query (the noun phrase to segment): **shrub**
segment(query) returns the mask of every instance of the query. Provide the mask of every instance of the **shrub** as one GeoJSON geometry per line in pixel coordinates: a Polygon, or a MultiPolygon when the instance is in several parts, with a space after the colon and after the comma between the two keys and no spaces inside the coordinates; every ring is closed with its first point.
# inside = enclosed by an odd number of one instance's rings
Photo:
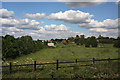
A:
{"type": "Polygon", "coordinates": [[[120,38],[116,41],[115,41],[113,46],[117,48],[120,48],[120,38]]]}

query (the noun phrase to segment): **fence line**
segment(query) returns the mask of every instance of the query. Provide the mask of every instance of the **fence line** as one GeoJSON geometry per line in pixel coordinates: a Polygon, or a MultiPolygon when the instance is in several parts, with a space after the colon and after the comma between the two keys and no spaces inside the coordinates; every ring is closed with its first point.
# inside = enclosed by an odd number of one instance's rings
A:
{"type": "MultiPolygon", "coordinates": [[[[56,70],[58,70],[60,68],[73,67],[75,66],[71,66],[59,67],[59,64],[63,64],[72,63],[85,62],[92,62],[92,64],[91,65],[94,65],[96,61],[108,61],[110,64],[110,61],[115,60],[120,60],[120,58],[116,59],[109,59],[111,58],[105,59],[97,59],[93,58],[92,60],[87,60],[81,61],[83,60],[79,61],[77,60],[79,59],[75,59],[75,61],[65,62],[59,62],[59,60],[55,60],[57,61],[53,63],[42,63],[38,64],[35,60],[34,63],[35,64],[26,64],[16,65],[12,65],[12,62],[9,63],[9,66],[0,66],[1,67],[9,67],[9,72],[11,73],[12,72],[12,68],[15,66],[26,66],[33,65],[34,67],[34,71],[36,71],[36,65],[41,65],[52,64],[56,64],[56,70]]],[[[82,66],[90,66],[90,65],[79,65],[82,66]]]]}

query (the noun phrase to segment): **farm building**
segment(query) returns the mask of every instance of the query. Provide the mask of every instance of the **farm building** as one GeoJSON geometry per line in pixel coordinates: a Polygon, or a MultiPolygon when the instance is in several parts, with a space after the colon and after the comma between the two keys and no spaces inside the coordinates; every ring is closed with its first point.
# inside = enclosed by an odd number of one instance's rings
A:
{"type": "Polygon", "coordinates": [[[51,43],[46,44],[50,47],[56,47],[54,43],[51,42],[51,43]]]}

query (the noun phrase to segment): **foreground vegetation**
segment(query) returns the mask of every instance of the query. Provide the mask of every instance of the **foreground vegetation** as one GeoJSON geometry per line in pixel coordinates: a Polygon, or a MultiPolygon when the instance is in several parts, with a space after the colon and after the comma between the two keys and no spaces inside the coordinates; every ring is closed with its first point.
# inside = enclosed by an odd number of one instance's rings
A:
{"type": "Polygon", "coordinates": [[[58,46],[55,48],[46,48],[41,50],[37,52],[26,55],[24,55],[15,59],[9,59],[4,62],[4,64],[8,62],[12,62],[11,61],[15,63],[21,64],[28,63],[33,63],[34,60],[35,62],[35,60],[39,62],[39,61],[42,62],[55,62],[58,58],[61,61],[72,61],[76,59],[81,60],[83,59],[86,60],[92,59],[94,57],[97,59],[112,58],[118,58],[118,52],[119,52],[118,48],[113,48],[113,46],[112,48],[113,44],[106,44],[102,45],[105,47],[103,48],[94,48],[90,47],[92,48],[87,48],[83,46],[79,46],[75,44],[71,44],[73,43],[66,45],[65,45],[61,43],[56,45],[58,46]]]}
{"type": "MultiPolygon", "coordinates": [[[[8,72],[6,73],[3,72],[3,78],[70,78],[74,79],[87,78],[119,78],[120,76],[119,69],[118,71],[119,66],[119,64],[118,66],[119,61],[113,61],[110,63],[109,64],[106,60],[105,62],[97,62],[96,65],[88,66],[84,67],[80,67],[81,64],[91,64],[91,62],[86,63],[68,64],[62,64],[58,66],[67,66],[72,65],[75,67],[69,68],[58,68],[60,69],[56,70],[56,65],[45,65],[37,66],[37,71],[30,70],[28,69],[33,69],[33,66],[23,67],[16,67],[13,69],[19,70],[16,72],[14,72],[10,74],[8,72]],[[19,71],[20,70],[18,69],[23,69],[23,71],[19,71]],[[25,69],[27,70],[24,70],[25,69]]],[[[40,51],[26,55],[24,55],[15,59],[9,59],[4,62],[3,61],[3,65],[9,65],[9,62],[11,62],[14,64],[22,64],[33,63],[36,59],[37,63],[54,62],[56,62],[57,59],[59,59],[59,61],[75,61],[75,59],[82,60],[89,60],[93,58],[94,57],[97,59],[117,58],[118,58],[118,52],[119,52],[118,48],[114,48],[113,45],[114,44],[104,44],[103,47],[99,47],[99,44],[97,48],[95,48],[91,47],[87,48],[83,45],[81,46],[74,44],[76,43],[71,43],[67,44],[57,43],[56,46],[58,47],[54,48],[49,48],[41,49],[40,51]]],[[[5,68],[2,70],[8,70],[9,72],[9,68],[5,68]]]]}
{"type": "MultiPolygon", "coordinates": [[[[32,69],[32,67],[23,67],[25,68],[21,71],[18,70],[17,72],[13,72],[10,74],[9,72],[5,73],[3,73],[3,78],[37,78],[35,79],[42,78],[70,78],[74,79],[87,78],[109,78],[111,79],[116,78],[120,78],[119,67],[118,65],[120,62],[116,61],[112,61],[111,63],[105,62],[98,62],[94,65],[90,66],[85,66],[87,67],[83,66],[81,68],[79,63],[75,64],[74,65],[73,63],[74,67],[68,68],[60,68],[57,70],[55,69],[55,65],[51,65],[37,66],[37,71],[29,70],[27,69],[32,69]]],[[[64,65],[59,65],[62,66],[64,65]]]]}

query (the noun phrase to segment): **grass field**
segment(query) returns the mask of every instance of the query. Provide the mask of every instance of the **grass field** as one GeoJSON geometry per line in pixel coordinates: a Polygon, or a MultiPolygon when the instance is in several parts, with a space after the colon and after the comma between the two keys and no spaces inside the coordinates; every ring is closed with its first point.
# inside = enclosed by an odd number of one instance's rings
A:
{"type": "Polygon", "coordinates": [[[110,44],[104,45],[104,48],[87,48],[75,45],[76,44],[71,44],[67,45],[59,44],[60,45],[55,48],[46,48],[39,51],[35,53],[27,54],[29,55],[24,55],[15,59],[11,60],[7,60],[4,64],[7,62],[11,62],[15,63],[18,62],[18,64],[21,63],[19,64],[23,63],[21,64],[28,63],[33,63],[34,59],[35,60],[39,62],[53,62],[57,60],[58,58],[61,61],[72,61],[76,59],[77,58],[79,60],[84,60],[82,59],[87,60],[92,59],[94,57],[97,59],[112,58],[118,58],[118,49],[116,48],[111,47],[114,45],[110,44]]]}
{"type": "MultiPolygon", "coordinates": [[[[7,60],[2,64],[4,65],[8,65],[9,62],[12,62],[14,64],[21,64],[34,63],[32,62],[37,61],[37,63],[54,62],[56,62],[57,58],[60,61],[74,61],[75,59],[82,60],[91,60],[93,57],[97,59],[117,58],[118,58],[118,51],[120,51],[116,48],[113,48],[113,44],[106,44],[102,45],[105,47],[101,48],[86,48],[83,46],[77,46],[76,44],[72,44],[72,43],[67,45],[61,44],[57,44],[56,46],[58,47],[54,48],[49,48],[43,49],[35,53],[27,54],[29,55],[24,55],[15,59],[11,60],[7,60]]],[[[52,74],[55,78],[77,78],[75,77],[82,78],[97,78],[101,77],[101,75],[106,78],[107,77],[113,77],[111,78],[117,77],[117,78],[119,77],[118,68],[118,61],[113,61],[109,64],[108,62],[98,62],[96,65],[88,67],[80,67],[78,66],[82,63],[76,64],[70,64],[76,66],[72,68],[67,68],[63,69],[55,70],[55,65],[51,65],[37,66],[38,67],[43,69],[35,72],[34,71],[30,72],[31,71],[22,72],[18,72],[20,71],[10,74],[4,74],[3,72],[3,78],[37,78],[51,78],[52,74]],[[25,75],[27,76],[24,76],[25,75]]],[[[26,69],[30,68],[34,68],[32,67],[25,67],[26,69]]],[[[60,66],[66,66],[67,64],[63,65],[60,66]]]]}

